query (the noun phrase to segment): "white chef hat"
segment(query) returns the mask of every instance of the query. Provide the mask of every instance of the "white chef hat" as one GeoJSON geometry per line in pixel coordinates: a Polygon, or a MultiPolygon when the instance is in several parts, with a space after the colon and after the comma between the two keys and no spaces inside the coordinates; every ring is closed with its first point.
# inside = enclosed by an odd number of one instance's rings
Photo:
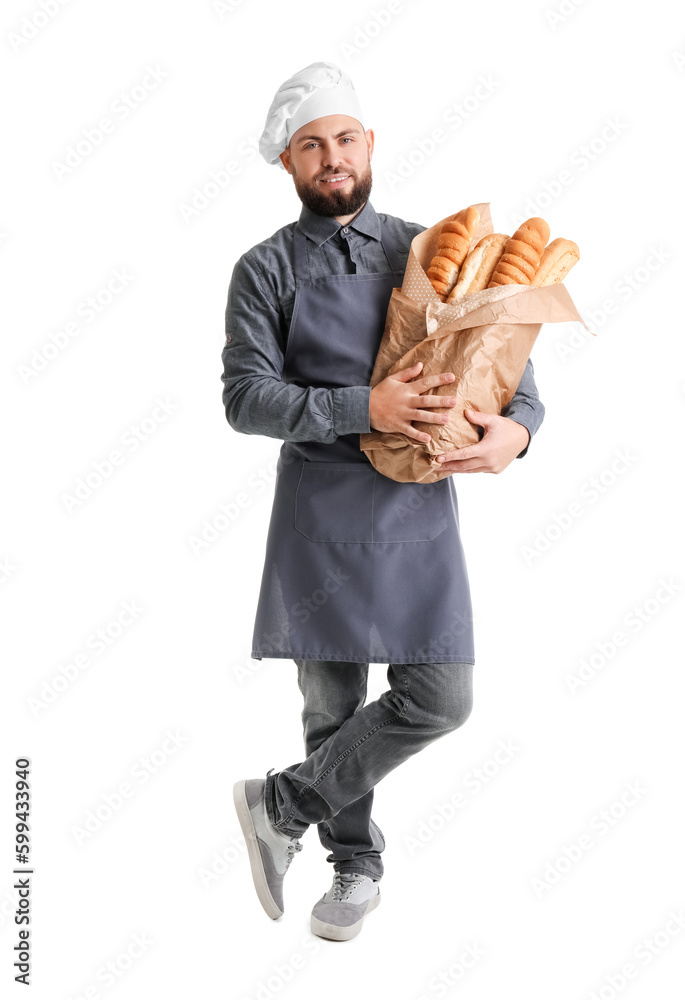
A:
{"type": "Polygon", "coordinates": [[[296,73],[281,85],[275,95],[267,115],[265,126],[259,141],[259,151],[268,164],[277,164],[284,168],[279,156],[285,149],[294,133],[306,123],[327,115],[340,114],[354,118],[362,124],[362,113],[356,92],[348,75],[333,63],[325,62],[314,62],[296,73]]]}

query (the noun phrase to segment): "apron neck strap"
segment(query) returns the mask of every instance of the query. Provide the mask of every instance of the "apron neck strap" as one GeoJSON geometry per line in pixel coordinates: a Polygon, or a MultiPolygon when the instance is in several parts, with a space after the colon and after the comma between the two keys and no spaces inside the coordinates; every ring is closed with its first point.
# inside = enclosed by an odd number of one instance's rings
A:
{"type": "MultiPolygon", "coordinates": [[[[297,223],[295,227],[294,234],[294,265],[296,285],[309,279],[309,271],[307,237],[297,223]]],[[[392,271],[402,274],[404,270],[404,266],[399,255],[392,244],[383,221],[379,219],[381,223],[381,242],[392,271]]]]}

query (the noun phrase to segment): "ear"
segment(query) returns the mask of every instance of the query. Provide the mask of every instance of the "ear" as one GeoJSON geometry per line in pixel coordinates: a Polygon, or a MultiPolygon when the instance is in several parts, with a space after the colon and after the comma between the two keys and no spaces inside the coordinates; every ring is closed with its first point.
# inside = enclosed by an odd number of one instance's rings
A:
{"type": "Polygon", "coordinates": [[[288,173],[291,173],[290,164],[290,152],[288,146],[283,152],[278,155],[284,167],[288,173]]]}
{"type": "Polygon", "coordinates": [[[367,144],[369,159],[370,161],[373,153],[374,143],[375,136],[373,130],[369,129],[365,133],[367,144]]]}

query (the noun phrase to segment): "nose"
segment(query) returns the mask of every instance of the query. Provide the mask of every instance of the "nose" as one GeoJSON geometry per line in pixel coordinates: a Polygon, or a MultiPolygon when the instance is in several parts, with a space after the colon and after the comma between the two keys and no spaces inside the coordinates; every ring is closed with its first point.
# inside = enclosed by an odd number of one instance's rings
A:
{"type": "Polygon", "coordinates": [[[328,167],[329,166],[335,167],[343,162],[343,157],[342,152],[336,142],[332,142],[325,145],[323,149],[323,154],[322,158],[324,166],[328,167]]]}

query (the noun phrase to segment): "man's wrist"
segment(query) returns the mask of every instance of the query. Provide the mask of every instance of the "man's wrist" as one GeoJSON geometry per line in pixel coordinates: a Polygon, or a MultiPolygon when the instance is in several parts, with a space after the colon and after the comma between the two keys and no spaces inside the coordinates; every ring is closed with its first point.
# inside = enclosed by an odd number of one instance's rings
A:
{"type": "Polygon", "coordinates": [[[507,417],[512,423],[517,425],[521,429],[520,434],[520,446],[515,458],[524,457],[528,449],[532,436],[530,429],[527,425],[517,418],[511,417],[507,417]]]}
{"type": "Polygon", "coordinates": [[[333,389],[333,418],[335,431],[338,436],[345,434],[362,433],[367,433],[371,430],[370,421],[370,386],[353,386],[333,389]]]}

